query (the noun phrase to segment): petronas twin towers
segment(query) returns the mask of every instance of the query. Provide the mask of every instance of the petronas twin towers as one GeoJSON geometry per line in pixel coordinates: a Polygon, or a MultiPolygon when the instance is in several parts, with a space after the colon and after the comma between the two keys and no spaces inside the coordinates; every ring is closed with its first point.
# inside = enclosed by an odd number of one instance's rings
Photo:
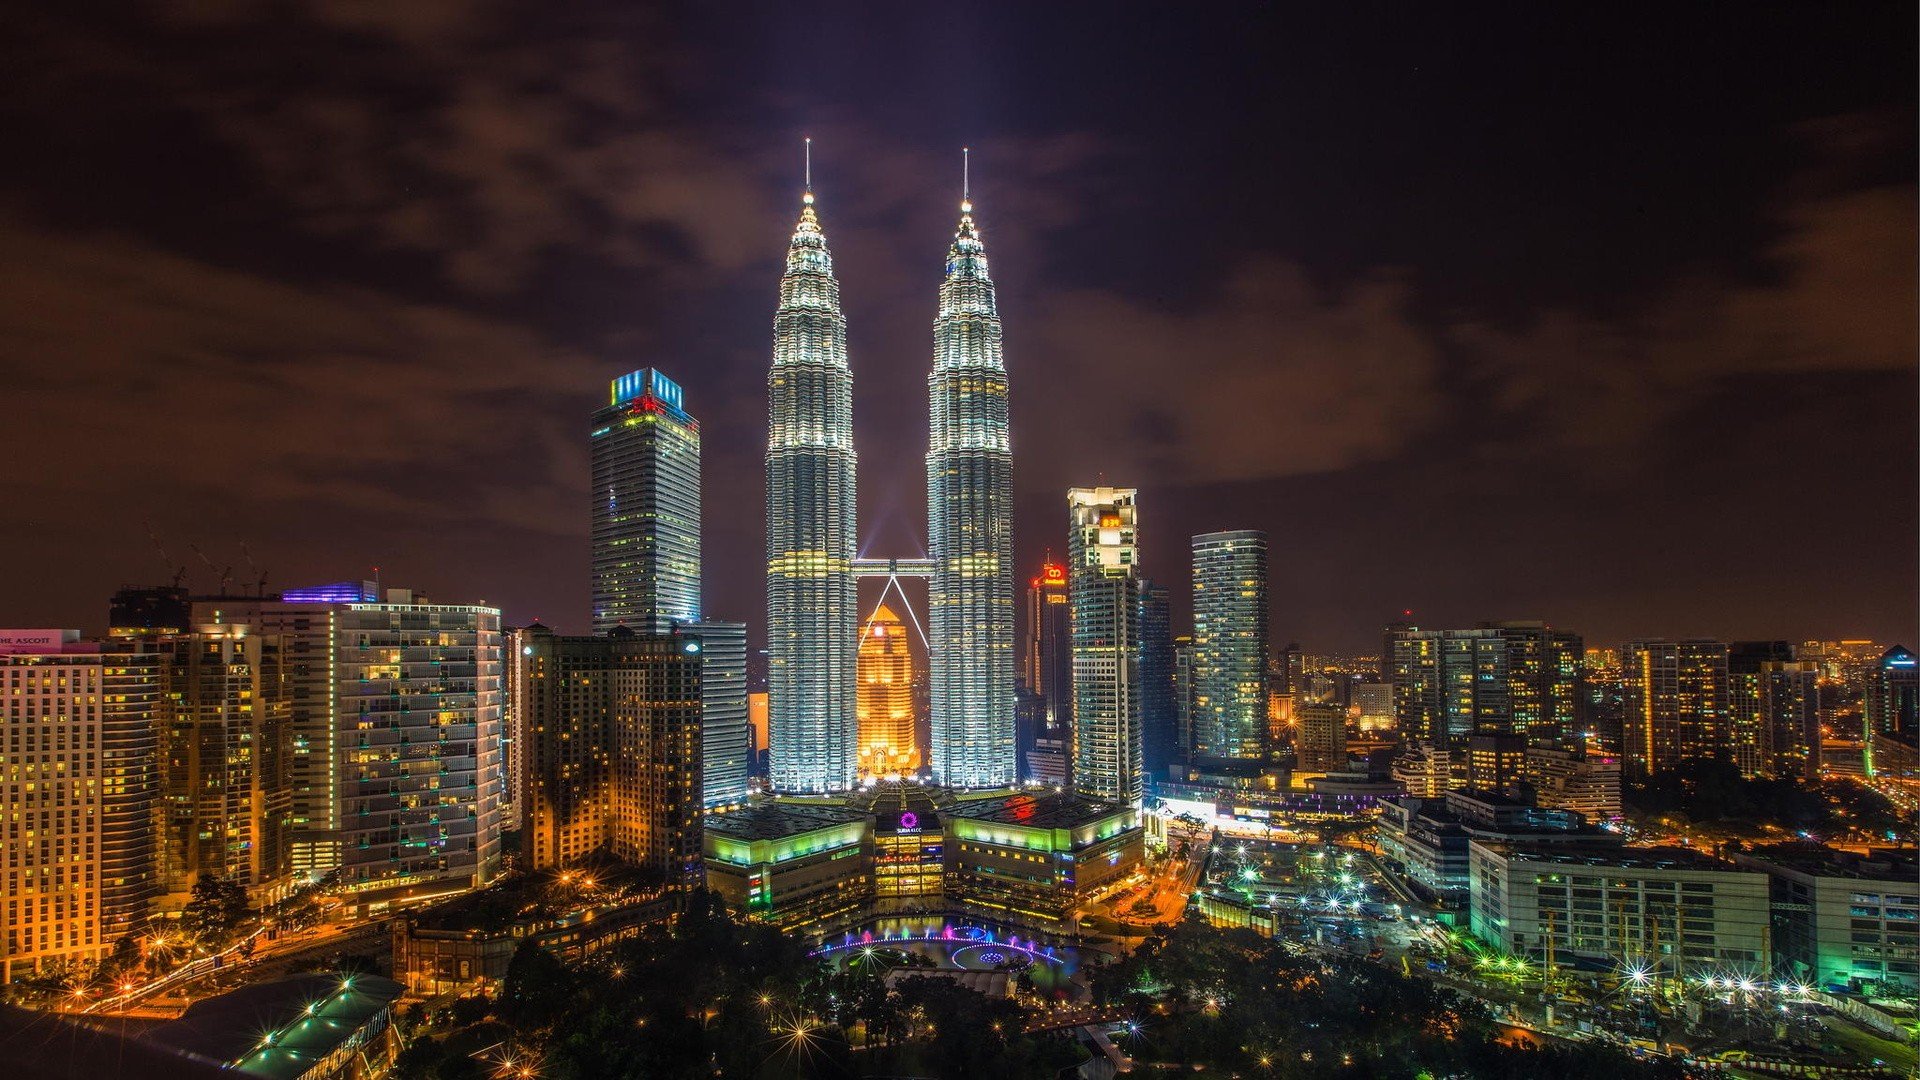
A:
{"type": "MultiPolygon", "coordinates": [[[[857,594],[856,456],[852,436],[852,379],[838,285],[815,205],[809,179],[782,278],[769,383],[769,438],[767,459],[769,710],[772,787],[786,793],[838,791],[858,782],[856,702],[857,594]]],[[[1011,453],[1009,443],[1008,390],[994,290],[964,184],[960,221],[948,251],[935,322],[927,457],[931,697],[931,768],[935,781],[959,788],[1012,784],[1016,778],[1011,453]]]]}

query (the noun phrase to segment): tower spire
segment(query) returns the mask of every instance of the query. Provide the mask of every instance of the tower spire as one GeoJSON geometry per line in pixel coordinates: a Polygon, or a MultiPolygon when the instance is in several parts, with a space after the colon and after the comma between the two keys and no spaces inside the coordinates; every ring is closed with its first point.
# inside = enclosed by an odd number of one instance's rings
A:
{"type": "Polygon", "coordinates": [[[813,194],[811,180],[811,136],[804,138],[804,187],[803,202],[810,206],[813,202],[813,194]]]}
{"type": "Polygon", "coordinates": [[[970,188],[970,148],[963,146],[963,184],[962,213],[971,213],[970,188]]]}

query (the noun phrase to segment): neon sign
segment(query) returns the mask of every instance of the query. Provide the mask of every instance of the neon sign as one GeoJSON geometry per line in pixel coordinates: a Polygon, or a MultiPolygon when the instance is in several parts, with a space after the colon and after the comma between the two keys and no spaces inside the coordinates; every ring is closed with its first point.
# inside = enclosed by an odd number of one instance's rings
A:
{"type": "Polygon", "coordinates": [[[899,819],[898,826],[901,831],[913,831],[919,828],[919,820],[916,813],[911,811],[907,811],[902,813],[899,819]]]}

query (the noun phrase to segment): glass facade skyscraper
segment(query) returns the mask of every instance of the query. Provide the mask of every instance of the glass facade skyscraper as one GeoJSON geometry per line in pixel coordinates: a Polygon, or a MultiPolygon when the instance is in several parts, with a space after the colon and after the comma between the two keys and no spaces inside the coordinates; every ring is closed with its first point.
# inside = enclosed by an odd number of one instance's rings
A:
{"type": "Polygon", "coordinates": [[[1143,770],[1156,781],[1168,778],[1172,763],[1181,757],[1178,740],[1179,723],[1174,694],[1175,663],[1170,589],[1142,578],[1137,588],[1139,606],[1138,668],[1143,770]]]}
{"type": "Polygon", "coordinates": [[[1194,758],[1215,761],[1265,761],[1269,755],[1268,687],[1269,620],[1268,601],[1269,552],[1266,534],[1255,529],[1205,533],[1192,537],[1193,639],[1191,726],[1194,758]]]}
{"type": "Polygon", "coordinates": [[[766,462],[770,780],[775,791],[798,793],[843,790],[856,784],[858,763],[856,714],[858,609],[852,562],[856,551],[856,461],[852,433],[852,376],[847,360],[846,327],[831,259],[809,184],[781,278],[769,388],[769,438],[766,462]]]}
{"type": "Polygon", "coordinates": [[[961,221],[948,252],[935,327],[935,357],[929,380],[930,434],[927,461],[929,546],[934,568],[930,584],[931,766],[936,781],[961,788],[1011,784],[1017,780],[1011,454],[1009,445],[1008,384],[1001,352],[1001,328],[984,248],[973,222],[970,202],[963,200],[961,221]]]}
{"type": "Polygon", "coordinates": [[[1068,493],[1070,520],[1068,558],[1072,614],[1074,726],[1073,780],[1076,791],[1089,798],[1138,805],[1144,793],[1144,778],[1139,667],[1139,618],[1142,605],[1138,602],[1137,490],[1128,488],[1071,488],[1068,493]]]}
{"type": "Polygon", "coordinates": [[[697,422],[684,410],[682,387],[651,367],[619,377],[612,382],[611,402],[592,417],[592,508],[593,632],[602,634],[620,625],[641,633],[668,633],[674,624],[699,620],[701,607],[701,547],[700,434],[697,422]]]}

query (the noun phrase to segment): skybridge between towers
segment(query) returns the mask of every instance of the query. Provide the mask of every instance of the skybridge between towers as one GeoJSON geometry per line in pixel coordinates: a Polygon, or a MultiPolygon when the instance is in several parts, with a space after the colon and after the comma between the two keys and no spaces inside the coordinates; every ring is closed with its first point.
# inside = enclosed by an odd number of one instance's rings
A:
{"type": "Polygon", "coordinates": [[[852,560],[852,571],[855,578],[875,578],[904,577],[929,579],[934,575],[935,561],[930,558],[887,559],[862,557],[852,560]]]}

